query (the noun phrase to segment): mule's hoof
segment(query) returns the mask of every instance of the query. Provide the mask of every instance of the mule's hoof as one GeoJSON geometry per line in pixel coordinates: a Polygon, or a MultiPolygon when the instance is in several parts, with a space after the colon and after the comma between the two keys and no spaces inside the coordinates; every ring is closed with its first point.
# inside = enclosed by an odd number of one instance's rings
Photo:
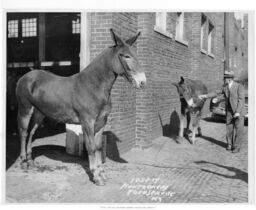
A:
{"type": "Polygon", "coordinates": [[[94,179],[95,185],[100,186],[104,186],[105,185],[105,181],[103,179],[99,178],[95,180],[94,179]]]}
{"type": "Polygon", "coordinates": [[[22,161],[21,164],[21,169],[24,170],[28,170],[28,163],[26,161],[22,161]]]}
{"type": "Polygon", "coordinates": [[[195,140],[193,141],[192,139],[191,144],[194,145],[195,145],[196,141],[195,140]]]}
{"type": "Polygon", "coordinates": [[[33,160],[28,160],[27,163],[29,168],[34,168],[35,165],[33,160]]]}
{"type": "Polygon", "coordinates": [[[105,172],[101,172],[100,174],[101,178],[105,181],[107,180],[107,176],[106,176],[105,172]]]}

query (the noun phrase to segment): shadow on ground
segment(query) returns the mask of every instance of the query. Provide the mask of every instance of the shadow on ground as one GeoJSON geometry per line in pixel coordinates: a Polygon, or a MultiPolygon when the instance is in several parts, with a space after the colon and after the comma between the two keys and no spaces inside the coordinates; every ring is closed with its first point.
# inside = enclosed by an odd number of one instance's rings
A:
{"type": "MultiPolygon", "coordinates": [[[[41,145],[39,146],[33,147],[33,157],[34,159],[42,155],[47,157],[53,160],[61,161],[65,163],[73,163],[80,164],[88,175],[91,181],[92,179],[92,175],[89,169],[88,157],[86,153],[83,158],[75,156],[70,155],[66,153],[66,148],[62,146],[56,145],[41,145]]],[[[20,149],[20,143],[18,135],[14,135],[8,134],[6,140],[6,170],[8,170],[17,159],[19,157],[20,149]]],[[[121,158],[117,144],[120,140],[112,131],[108,131],[103,133],[107,137],[106,146],[106,156],[110,159],[116,162],[123,163],[127,163],[127,161],[121,158]]],[[[65,132],[65,125],[61,124],[57,124],[53,126],[49,126],[49,124],[45,124],[44,128],[38,129],[37,133],[35,134],[34,139],[41,138],[45,138],[59,134],[65,132]]]]}
{"type": "Polygon", "coordinates": [[[167,124],[163,125],[163,122],[160,114],[158,112],[158,114],[162,129],[162,135],[166,137],[172,138],[173,139],[178,143],[176,140],[177,140],[179,133],[180,119],[178,114],[176,110],[175,110],[171,113],[170,117],[169,124],[167,124]]]}
{"type": "Polygon", "coordinates": [[[201,120],[203,120],[207,122],[212,122],[216,123],[225,124],[225,119],[223,118],[207,117],[206,117],[201,120]]]}
{"type": "Polygon", "coordinates": [[[238,179],[243,181],[247,183],[248,183],[248,173],[236,168],[228,166],[226,166],[215,163],[204,161],[197,161],[193,163],[195,163],[201,166],[212,165],[222,168],[227,169],[227,170],[235,173],[236,174],[232,176],[224,174],[218,173],[214,171],[202,168],[200,168],[200,170],[205,172],[210,173],[226,178],[234,179],[238,179]]]}
{"type": "MultiPolygon", "coordinates": [[[[20,143],[19,136],[20,135],[16,134],[15,135],[9,132],[7,127],[6,144],[6,169],[7,169],[16,161],[20,154],[20,143]]],[[[33,139],[42,138],[44,138],[56,135],[65,132],[65,124],[57,123],[47,119],[46,118],[42,126],[40,127],[35,134],[33,139]]]]}
{"type": "Polygon", "coordinates": [[[214,138],[202,135],[201,138],[210,142],[211,143],[219,146],[225,148],[227,147],[227,144],[226,143],[219,140],[217,140],[214,138]]]}
{"type": "MultiPolygon", "coordinates": [[[[161,123],[163,136],[168,137],[174,139],[176,143],[181,143],[181,141],[179,138],[179,131],[180,119],[179,115],[175,109],[171,114],[169,124],[167,124],[163,125],[163,122],[161,117],[160,114],[158,114],[160,122],[161,123]]],[[[201,138],[210,142],[211,143],[225,148],[226,147],[226,143],[223,142],[211,137],[205,136],[201,136],[201,138]]],[[[188,129],[184,128],[184,139],[186,139],[190,144],[191,142],[189,136],[189,135],[191,132],[191,130],[186,130],[188,129]]],[[[204,120],[208,122],[215,122],[213,118],[208,117],[203,119],[204,120]]],[[[220,121],[219,121],[218,123],[224,123],[220,121]]]]}

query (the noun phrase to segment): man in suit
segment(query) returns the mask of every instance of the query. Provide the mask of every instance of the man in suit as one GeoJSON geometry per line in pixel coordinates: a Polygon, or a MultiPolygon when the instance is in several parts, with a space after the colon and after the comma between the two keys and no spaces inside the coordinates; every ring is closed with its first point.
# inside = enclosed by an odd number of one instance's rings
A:
{"type": "Polygon", "coordinates": [[[221,90],[221,91],[209,93],[209,94],[199,96],[199,99],[204,99],[208,98],[215,97],[220,94],[223,94],[225,98],[226,102],[226,127],[227,131],[226,132],[227,146],[226,150],[234,152],[232,153],[239,153],[242,142],[243,136],[244,116],[246,113],[244,105],[245,101],[245,98],[244,89],[242,85],[234,81],[234,72],[232,71],[225,71],[224,74],[224,83],[225,83],[221,90]]]}

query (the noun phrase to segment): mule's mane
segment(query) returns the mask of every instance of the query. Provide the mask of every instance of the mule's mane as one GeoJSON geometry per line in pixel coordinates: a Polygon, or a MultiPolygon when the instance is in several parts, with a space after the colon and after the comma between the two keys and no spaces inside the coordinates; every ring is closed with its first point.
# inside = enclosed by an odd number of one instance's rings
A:
{"type": "Polygon", "coordinates": [[[112,48],[108,47],[110,48],[107,48],[104,50],[93,59],[82,71],[85,71],[89,73],[90,72],[95,71],[94,67],[93,69],[92,66],[94,66],[95,64],[98,65],[99,65],[101,61],[101,59],[102,59],[106,56],[108,52],[111,53],[112,48]]]}

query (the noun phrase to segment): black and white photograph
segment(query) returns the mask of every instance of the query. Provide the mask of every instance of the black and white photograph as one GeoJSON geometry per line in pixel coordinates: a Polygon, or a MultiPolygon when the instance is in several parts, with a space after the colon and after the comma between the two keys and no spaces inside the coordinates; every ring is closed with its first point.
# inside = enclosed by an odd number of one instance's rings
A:
{"type": "Polygon", "coordinates": [[[35,203],[157,204],[191,203],[249,203],[248,164],[249,138],[249,125],[254,119],[249,110],[250,92],[249,87],[248,42],[251,11],[188,11],[184,10],[126,11],[104,11],[66,10],[42,11],[11,10],[4,11],[5,56],[6,65],[2,71],[5,76],[5,128],[4,169],[5,191],[4,200],[6,204],[35,203]]]}

